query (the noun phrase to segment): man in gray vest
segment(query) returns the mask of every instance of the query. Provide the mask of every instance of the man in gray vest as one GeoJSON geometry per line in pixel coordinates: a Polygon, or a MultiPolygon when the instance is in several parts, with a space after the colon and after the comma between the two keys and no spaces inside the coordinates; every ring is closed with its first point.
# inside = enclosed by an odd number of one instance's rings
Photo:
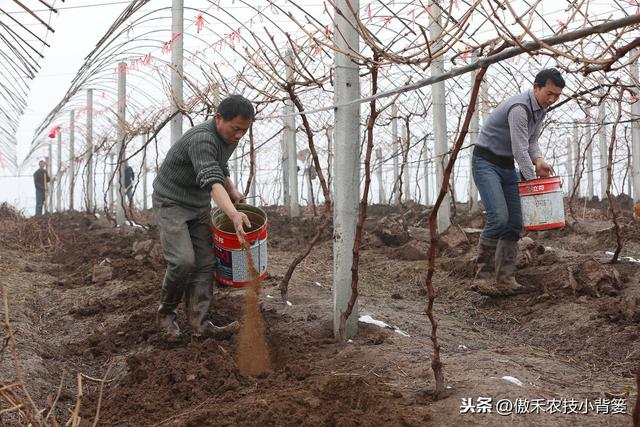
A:
{"type": "Polygon", "coordinates": [[[251,126],[256,113],[250,101],[239,95],[233,95],[221,101],[213,118],[188,130],[169,150],[153,183],[153,209],[167,266],[162,286],[161,301],[158,311],[158,322],[170,339],[180,337],[180,330],[176,321],[178,306],[184,294],[186,312],[194,335],[201,335],[224,338],[238,330],[238,321],[224,327],[215,326],[207,317],[213,294],[213,275],[215,266],[210,213],[212,200],[232,221],[236,231],[241,237],[245,237],[244,226],[251,227],[247,216],[235,208],[234,204],[243,201],[244,195],[236,189],[230,177],[228,161],[240,140],[251,126]]]}
{"type": "Polygon", "coordinates": [[[541,70],[536,76],[532,89],[503,101],[491,114],[482,127],[475,146],[472,159],[472,173],[486,212],[486,223],[479,242],[476,272],[472,289],[484,295],[493,296],[513,295],[524,290],[515,278],[518,243],[523,224],[518,184],[519,178],[515,168],[514,159],[524,180],[550,176],[551,168],[544,159],[538,144],[544,117],[548,108],[558,100],[565,85],[564,79],[556,68],[541,70]],[[490,281],[495,271],[495,282],[490,281]]]}

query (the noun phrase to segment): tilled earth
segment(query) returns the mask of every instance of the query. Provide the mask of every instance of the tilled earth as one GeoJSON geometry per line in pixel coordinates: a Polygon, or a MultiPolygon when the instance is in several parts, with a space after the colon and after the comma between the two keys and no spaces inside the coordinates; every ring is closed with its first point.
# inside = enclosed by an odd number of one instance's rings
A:
{"type": "MultiPolygon", "coordinates": [[[[186,333],[181,341],[167,343],[154,322],[164,264],[150,213],[143,212],[135,219],[146,227],[113,228],[106,219],[79,213],[56,214],[38,219],[26,219],[0,210],[0,279],[7,296],[19,361],[35,404],[47,414],[53,405],[48,422],[65,424],[78,401],[78,377],[83,391],[79,409],[83,425],[92,425],[98,413],[99,425],[118,426],[159,425],[201,426],[248,425],[413,425],[577,425],[631,425],[631,410],[636,398],[635,374],[640,358],[640,263],[640,227],[630,218],[622,218],[623,260],[613,265],[608,263],[616,246],[615,233],[598,208],[579,209],[578,222],[562,230],[529,234],[522,242],[518,279],[530,292],[509,298],[487,299],[469,290],[481,215],[465,216],[459,206],[458,221],[441,239],[434,283],[437,295],[435,311],[449,397],[434,402],[430,395],[433,390],[431,327],[425,313],[426,289],[427,210],[414,204],[401,208],[370,206],[360,267],[359,313],[385,322],[399,330],[360,323],[358,335],[345,344],[334,341],[332,329],[332,245],[330,229],[296,271],[289,286],[289,304],[281,301],[278,286],[289,264],[313,235],[320,220],[307,216],[292,221],[276,208],[269,208],[269,275],[260,296],[274,372],[255,378],[238,373],[235,341],[192,338],[182,312],[180,323],[186,333]],[[518,406],[504,411],[507,401],[518,406]]],[[[218,287],[210,315],[215,324],[225,324],[241,317],[244,290],[218,287]]],[[[16,372],[10,346],[3,343],[0,376],[2,384],[14,383],[16,372]]],[[[0,414],[0,425],[25,425],[16,413],[0,414]]],[[[0,399],[0,411],[9,407],[0,399]]]]}

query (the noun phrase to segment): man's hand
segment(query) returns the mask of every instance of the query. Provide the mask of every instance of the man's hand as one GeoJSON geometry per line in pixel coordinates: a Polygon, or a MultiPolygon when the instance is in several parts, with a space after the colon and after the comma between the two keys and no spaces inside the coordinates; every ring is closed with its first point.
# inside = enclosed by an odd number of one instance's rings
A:
{"type": "Polygon", "coordinates": [[[552,168],[542,157],[535,160],[535,167],[536,175],[540,177],[549,177],[552,172],[552,168]]]}
{"type": "Polygon", "coordinates": [[[233,204],[241,203],[245,201],[245,197],[243,193],[235,189],[228,193],[231,200],[233,204]]]}
{"type": "Polygon", "coordinates": [[[234,226],[236,233],[240,239],[243,245],[246,240],[246,234],[242,225],[246,225],[247,227],[251,227],[250,221],[247,215],[242,212],[236,211],[230,218],[234,226]]]}

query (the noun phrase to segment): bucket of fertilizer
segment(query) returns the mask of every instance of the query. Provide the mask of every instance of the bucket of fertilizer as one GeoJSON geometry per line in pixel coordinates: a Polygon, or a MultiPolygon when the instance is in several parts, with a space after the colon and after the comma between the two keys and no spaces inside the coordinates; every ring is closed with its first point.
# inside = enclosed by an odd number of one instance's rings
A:
{"type": "MultiPolygon", "coordinates": [[[[253,279],[250,275],[246,257],[234,228],[233,224],[223,211],[219,209],[215,209],[212,214],[213,243],[217,265],[214,275],[217,280],[224,285],[240,287],[249,284],[253,279]]],[[[248,230],[245,225],[246,238],[250,245],[252,258],[259,277],[258,281],[262,281],[267,276],[267,217],[264,211],[256,207],[245,204],[238,204],[235,209],[246,214],[252,224],[248,230]]]]}
{"type": "Polygon", "coordinates": [[[565,226],[565,221],[562,189],[560,179],[560,177],[549,177],[521,182],[519,185],[519,192],[521,201],[524,229],[526,231],[544,230],[549,229],[561,228],[565,226]]]}

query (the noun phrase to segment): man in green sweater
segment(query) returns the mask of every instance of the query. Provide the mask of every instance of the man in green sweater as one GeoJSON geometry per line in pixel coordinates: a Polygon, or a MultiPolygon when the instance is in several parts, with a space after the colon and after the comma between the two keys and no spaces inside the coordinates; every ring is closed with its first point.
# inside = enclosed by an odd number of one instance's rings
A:
{"type": "Polygon", "coordinates": [[[240,140],[251,126],[256,113],[250,101],[239,95],[232,95],[220,102],[215,117],[190,129],[170,148],[153,183],[153,204],[154,216],[159,229],[161,243],[167,267],[162,286],[161,301],[158,311],[158,322],[170,338],[180,337],[180,330],[176,321],[178,306],[184,294],[185,300],[185,311],[194,334],[216,337],[229,336],[238,329],[238,322],[223,327],[215,326],[207,317],[210,304],[213,297],[213,275],[215,267],[215,259],[211,235],[211,199],[232,221],[236,231],[241,238],[245,235],[243,226],[251,227],[247,216],[235,208],[234,204],[244,200],[244,195],[236,189],[230,177],[228,161],[240,140]]]}

